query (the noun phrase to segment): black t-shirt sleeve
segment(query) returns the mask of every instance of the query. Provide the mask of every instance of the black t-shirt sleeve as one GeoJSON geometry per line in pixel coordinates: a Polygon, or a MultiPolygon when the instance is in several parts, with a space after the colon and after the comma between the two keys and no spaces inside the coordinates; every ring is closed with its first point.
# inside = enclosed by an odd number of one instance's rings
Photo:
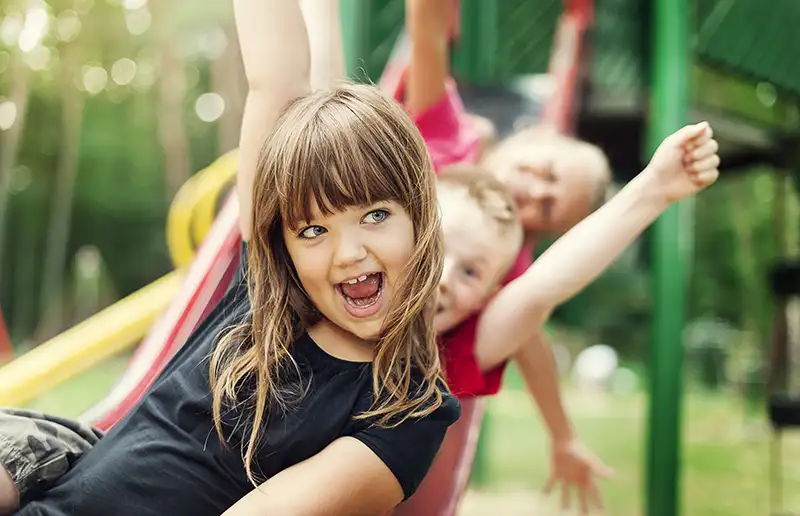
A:
{"type": "Polygon", "coordinates": [[[401,485],[406,499],[413,494],[426,475],[441,445],[448,427],[458,420],[460,413],[460,405],[455,396],[445,393],[442,405],[435,411],[426,417],[417,419],[409,419],[394,428],[371,426],[353,435],[373,451],[390,469],[401,485]]]}

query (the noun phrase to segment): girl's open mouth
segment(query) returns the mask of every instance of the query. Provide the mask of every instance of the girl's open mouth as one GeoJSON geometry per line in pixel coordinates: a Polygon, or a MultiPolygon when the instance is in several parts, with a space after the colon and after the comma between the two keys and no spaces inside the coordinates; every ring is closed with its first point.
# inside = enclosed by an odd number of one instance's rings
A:
{"type": "Polygon", "coordinates": [[[384,273],[378,272],[363,275],[359,277],[337,284],[335,288],[341,297],[346,311],[352,316],[362,318],[371,316],[380,311],[383,303],[380,303],[383,297],[384,283],[384,273]]]}

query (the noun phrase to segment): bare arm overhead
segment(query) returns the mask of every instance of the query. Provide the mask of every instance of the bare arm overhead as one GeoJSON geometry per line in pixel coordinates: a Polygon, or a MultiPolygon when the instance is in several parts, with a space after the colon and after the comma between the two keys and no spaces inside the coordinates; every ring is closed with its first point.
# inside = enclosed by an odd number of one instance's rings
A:
{"type": "Polygon", "coordinates": [[[345,437],[335,441],[318,454],[276,475],[248,494],[227,511],[222,516],[298,515],[310,516],[381,516],[386,514],[404,498],[403,490],[392,472],[370,449],[357,439],[345,437]]]}
{"type": "Polygon", "coordinates": [[[335,83],[346,78],[339,5],[339,0],[301,0],[301,8],[306,22],[310,46],[311,64],[310,84],[313,90],[328,88],[335,83]]]}
{"type": "Polygon", "coordinates": [[[486,370],[504,361],[517,352],[521,344],[529,341],[556,307],[576,294],[603,271],[672,203],[695,194],[715,181],[718,175],[717,144],[708,125],[704,123],[685,127],[665,140],[656,152],[647,168],[608,203],[560,238],[520,277],[501,290],[484,310],[478,329],[476,352],[481,369],[486,370]]]}
{"type": "Polygon", "coordinates": [[[243,238],[248,241],[250,237],[252,211],[252,192],[257,163],[262,145],[284,108],[292,99],[307,94],[310,90],[310,62],[307,30],[297,0],[234,0],[234,13],[249,90],[245,106],[240,137],[237,189],[240,203],[240,225],[243,238]]]}
{"type": "Polygon", "coordinates": [[[411,43],[410,65],[406,79],[405,102],[410,112],[417,115],[425,111],[446,95],[446,82],[449,77],[449,60],[448,33],[456,8],[455,0],[406,0],[406,21],[411,43]]]}

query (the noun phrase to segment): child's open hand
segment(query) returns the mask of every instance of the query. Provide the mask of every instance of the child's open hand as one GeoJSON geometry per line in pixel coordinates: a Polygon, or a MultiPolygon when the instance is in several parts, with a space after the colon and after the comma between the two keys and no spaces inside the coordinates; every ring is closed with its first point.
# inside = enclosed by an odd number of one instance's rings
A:
{"type": "Polygon", "coordinates": [[[603,500],[596,482],[598,478],[607,478],[613,475],[614,471],[606,465],[579,441],[569,440],[565,442],[553,442],[551,471],[551,475],[544,489],[544,494],[549,494],[557,485],[561,490],[561,500],[562,510],[569,510],[573,490],[577,496],[580,516],[588,516],[593,509],[603,509],[603,500]]]}
{"type": "Polygon", "coordinates": [[[655,152],[647,168],[648,172],[656,182],[659,193],[667,203],[672,203],[691,196],[714,183],[718,177],[720,160],[717,154],[719,146],[707,121],[684,127],[665,139],[655,152]]]}

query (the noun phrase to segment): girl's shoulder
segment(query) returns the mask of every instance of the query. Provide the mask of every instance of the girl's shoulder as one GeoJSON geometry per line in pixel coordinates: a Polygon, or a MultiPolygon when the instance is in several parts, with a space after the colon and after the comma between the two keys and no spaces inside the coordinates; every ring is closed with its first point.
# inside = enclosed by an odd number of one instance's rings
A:
{"type": "Polygon", "coordinates": [[[442,396],[441,401],[437,408],[423,416],[406,418],[398,424],[391,426],[380,426],[375,422],[365,421],[360,430],[350,435],[365,445],[383,461],[399,481],[407,499],[414,493],[429,469],[440,447],[448,428],[459,419],[461,413],[459,400],[441,384],[439,388],[442,396]]]}

